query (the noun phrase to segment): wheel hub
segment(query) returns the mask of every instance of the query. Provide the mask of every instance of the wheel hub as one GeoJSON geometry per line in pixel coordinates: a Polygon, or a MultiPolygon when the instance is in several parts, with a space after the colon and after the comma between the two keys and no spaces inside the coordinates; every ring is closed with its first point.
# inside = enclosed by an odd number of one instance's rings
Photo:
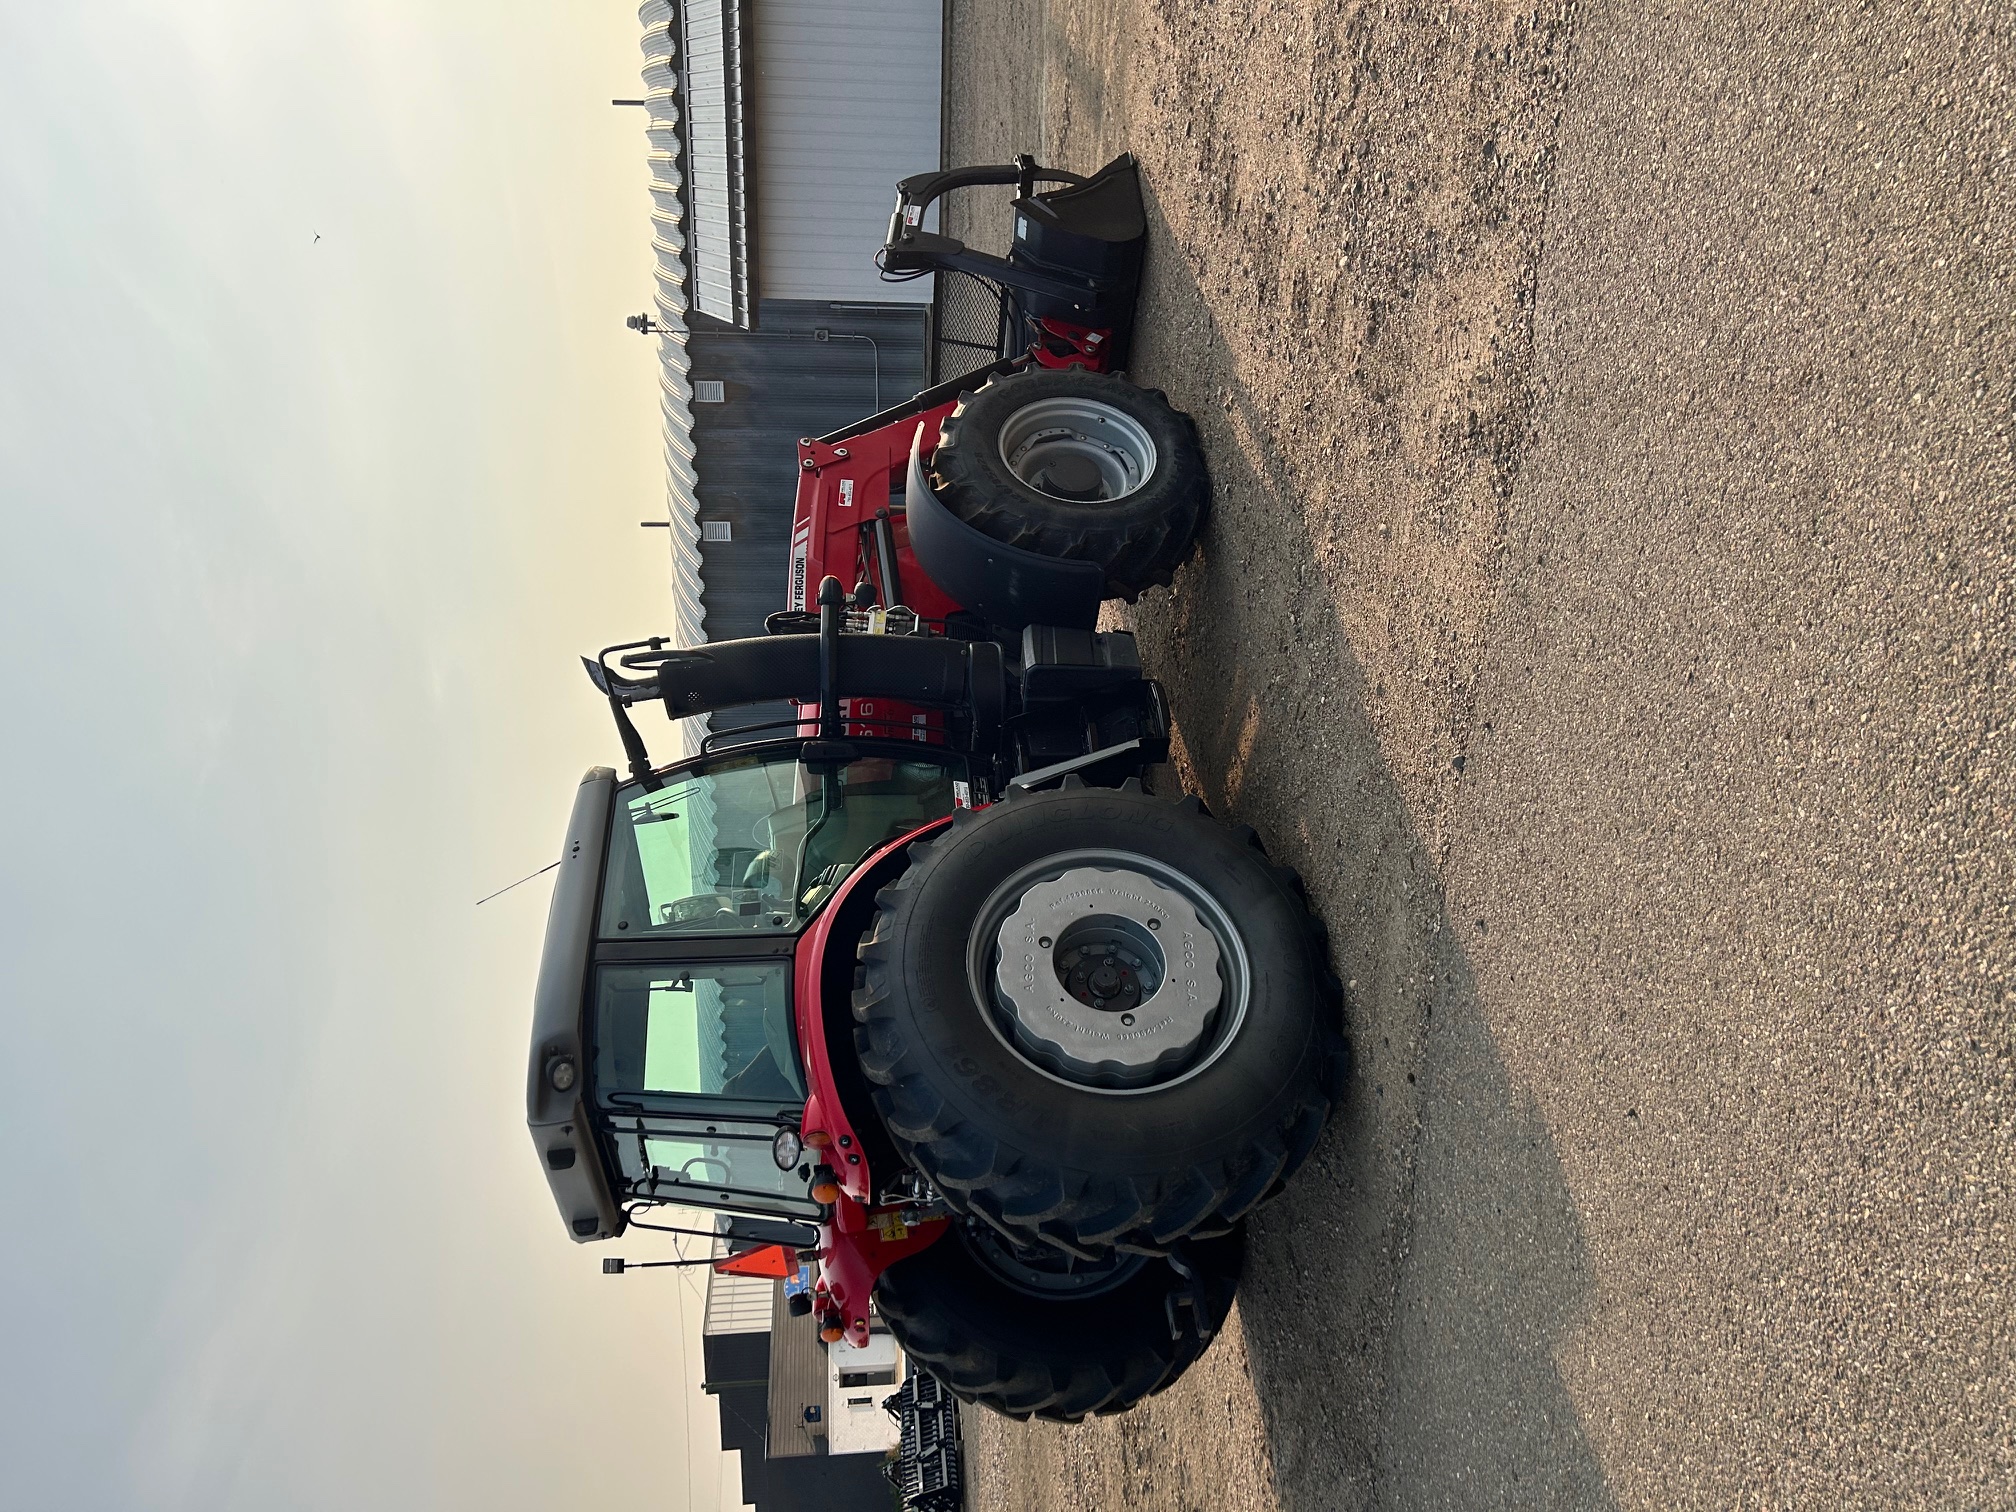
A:
{"type": "Polygon", "coordinates": [[[1124,410],[1092,398],[1060,397],[1032,402],[1011,414],[1000,432],[1000,454],[1011,472],[1029,487],[1063,501],[1085,503],[1118,501],[1141,488],[1156,468],[1158,451],[1146,429],[1124,410]]]}
{"type": "Polygon", "coordinates": [[[1032,1060],[1070,1081],[1105,1088],[1139,1088],[1180,1073],[1204,1042],[1222,998],[1218,945],[1187,899],[1139,871],[1083,866],[1029,887],[996,931],[995,987],[1017,1047],[1032,1060]]]}

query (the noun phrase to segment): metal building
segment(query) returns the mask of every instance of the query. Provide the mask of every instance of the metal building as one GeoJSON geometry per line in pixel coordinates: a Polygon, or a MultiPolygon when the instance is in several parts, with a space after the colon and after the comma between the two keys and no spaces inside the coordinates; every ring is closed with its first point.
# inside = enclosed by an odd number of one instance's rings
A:
{"type": "MultiPolygon", "coordinates": [[[[655,312],[631,323],[658,340],[674,607],[670,632],[683,645],[762,633],[763,618],[782,606],[799,437],[824,433],[906,397],[926,384],[931,282],[882,283],[872,261],[886,231],[896,179],[941,166],[941,0],[650,0],[640,8],[656,266],[655,312]]],[[[779,709],[745,711],[736,722],[782,717],[779,709]]]]}
{"type": "MultiPolygon", "coordinates": [[[[851,1452],[825,1442],[827,1357],[818,1342],[816,1321],[789,1315],[780,1282],[743,1279],[709,1271],[701,1389],[716,1400],[723,1451],[738,1454],[741,1498],[760,1512],[887,1512],[892,1500],[879,1452],[851,1452]]],[[[884,1384],[876,1389],[876,1402],[895,1388],[884,1384]]]]}
{"type": "Polygon", "coordinates": [[[687,342],[692,379],[721,386],[704,392],[716,401],[692,404],[694,449],[700,464],[695,506],[702,529],[702,585],[709,639],[761,633],[763,617],[781,608],[797,477],[797,438],[824,434],[924,388],[925,310],[921,307],[764,299],[755,331],[695,329],[687,342]]]}

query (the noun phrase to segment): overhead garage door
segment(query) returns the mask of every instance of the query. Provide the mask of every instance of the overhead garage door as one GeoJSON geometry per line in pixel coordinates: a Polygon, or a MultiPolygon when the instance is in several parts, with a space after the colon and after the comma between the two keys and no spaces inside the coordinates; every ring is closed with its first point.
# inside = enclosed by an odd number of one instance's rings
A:
{"type": "Polygon", "coordinates": [[[894,285],[881,282],[871,260],[886,234],[896,180],[940,167],[942,0],[752,0],[749,44],[755,60],[753,98],[756,222],[753,228],[760,298],[868,301],[929,299],[929,282],[894,285]]]}

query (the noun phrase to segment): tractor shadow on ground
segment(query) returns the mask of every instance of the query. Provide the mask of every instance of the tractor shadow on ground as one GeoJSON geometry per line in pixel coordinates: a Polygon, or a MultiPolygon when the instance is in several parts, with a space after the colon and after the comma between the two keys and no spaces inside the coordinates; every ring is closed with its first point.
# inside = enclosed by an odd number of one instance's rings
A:
{"type": "MultiPolygon", "coordinates": [[[[1090,1505],[1088,1494],[1126,1507],[1264,1505],[1328,1512],[1376,1506],[1614,1506],[1597,1458],[1557,1366],[1587,1305],[1592,1282],[1582,1229],[1545,1119],[1506,1073],[1468,964],[1477,921],[1448,915],[1428,817],[1403,798],[1367,711],[1367,678],[1337,612],[1352,584],[1333,580],[1311,547],[1289,421],[1253,395],[1218,324],[1218,308],[1172,238],[1146,174],[1151,237],[1133,369],[1197,418],[1217,483],[1213,520],[1172,592],[1145,597],[1133,616],[1150,670],[1169,686],[1180,723],[1179,766],[1215,812],[1254,824],[1277,858],[1298,868],[1331,932],[1334,965],[1351,986],[1346,1013],[1356,1059],[1345,1104],[1295,1183],[1254,1219],[1239,1312],[1273,1486],[1202,1485],[1188,1472],[1227,1462],[1182,1437],[1230,1421],[1234,1403],[1200,1398],[1233,1383],[1205,1366],[1160,1397],[1111,1422],[1027,1434],[1028,1459],[1080,1486],[999,1485],[1003,1505],[1090,1505]]],[[[1056,15],[1038,0],[1004,0],[986,7],[954,4],[948,52],[948,151],[953,161],[1002,161],[1020,149],[1066,167],[1102,162],[1136,141],[1127,98],[1130,6],[1096,1],[1056,15]]],[[[978,205],[948,207],[947,229],[983,245],[1005,244],[1007,215],[978,205]]],[[[1359,333],[1339,332],[1323,364],[1354,362],[1359,333]]]]}
{"type": "Polygon", "coordinates": [[[1216,481],[1213,514],[1196,556],[1171,591],[1145,597],[1134,613],[1148,666],[1168,685],[1179,721],[1178,764],[1215,813],[1255,825],[1277,858],[1297,868],[1331,931],[1334,965],[1349,985],[1346,1015],[1355,1061],[1346,1103],[1297,1181],[1254,1219],[1240,1311],[1281,1506],[1302,1510],[1384,1505],[1609,1507],[1615,1503],[1556,1363],[1584,1311],[1592,1280],[1582,1230],[1550,1133],[1531,1096],[1510,1083],[1465,952],[1478,922],[1449,917],[1432,845],[1397,787],[1367,713],[1366,680],[1334,608],[1349,583],[1332,585],[1313,553],[1292,461],[1272,439],[1281,420],[1255,404],[1215,326],[1209,300],[1167,235],[1151,193],[1151,266],[1134,368],[1197,418],[1216,481]]]}

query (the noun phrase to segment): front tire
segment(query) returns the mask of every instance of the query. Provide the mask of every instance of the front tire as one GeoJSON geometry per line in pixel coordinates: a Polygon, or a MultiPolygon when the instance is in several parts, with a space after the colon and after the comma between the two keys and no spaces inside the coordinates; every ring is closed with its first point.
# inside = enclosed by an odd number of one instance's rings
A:
{"type": "Polygon", "coordinates": [[[1203,1353],[1229,1313],[1244,1251],[1240,1234],[1190,1243],[1176,1262],[1164,1257],[1110,1255],[1075,1269],[1056,1252],[1018,1251],[968,1221],[922,1252],[889,1268],[878,1281],[876,1306],[904,1351],[961,1398],[1012,1417],[1075,1422],[1089,1414],[1119,1412],[1168,1387],[1203,1353]]]}
{"type": "Polygon", "coordinates": [[[1108,595],[1133,600],[1150,584],[1168,585],[1176,568],[1188,557],[1212,489],[1194,424],[1158,391],[1140,388],[1116,376],[1079,369],[1032,369],[994,377],[962,400],[943,424],[932,463],[936,492],[960,519],[1004,543],[1051,557],[1095,563],[1106,572],[1108,595]]]}
{"type": "Polygon", "coordinates": [[[1170,804],[1135,791],[1079,788],[1014,796],[983,811],[961,811],[944,837],[912,848],[910,869],[879,895],[876,928],[862,947],[863,985],[856,993],[857,1047],[880,1114],[902,1153],[956,1207],[1008,1235],[1090,1258],[1109,1248],[1160,1254],[1188,1236],[1221,1233],[1280,1186],[1309,1153],[1341,1088],[1346,1064],[1335,979],[1293,873],[1268,862],[1251,831],[1213,821],[1193,798],[1170,804]]]}

